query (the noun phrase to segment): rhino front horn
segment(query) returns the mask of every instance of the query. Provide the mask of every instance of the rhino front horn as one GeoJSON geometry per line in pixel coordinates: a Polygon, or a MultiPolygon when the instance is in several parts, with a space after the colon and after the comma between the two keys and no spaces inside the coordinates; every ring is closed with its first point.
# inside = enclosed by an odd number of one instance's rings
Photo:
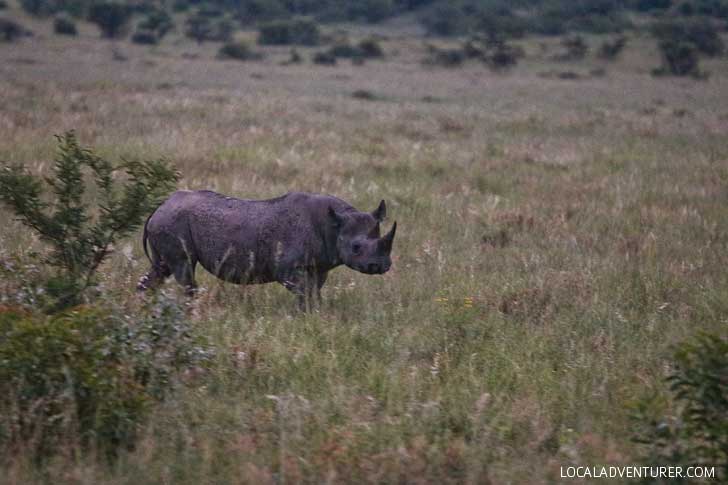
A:
{"type": "Polygon", "coordinates": [[[397,227],[397,222],[395,221],[393,225],[391,230],[381,239],[381,248],[388,253],[391,251],[392,246],[396,231],[397,227]]]}

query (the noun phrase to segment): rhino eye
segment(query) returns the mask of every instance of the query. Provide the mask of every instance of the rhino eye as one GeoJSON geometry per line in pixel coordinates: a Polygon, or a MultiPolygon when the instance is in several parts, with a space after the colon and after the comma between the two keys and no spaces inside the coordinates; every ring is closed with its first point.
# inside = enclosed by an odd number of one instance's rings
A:
{"type": "Polygon", "coordinates": [[[355,255],[360,253],[362,247],[360,243],[353,243],[352,246],[352,251],[355,255]]]}

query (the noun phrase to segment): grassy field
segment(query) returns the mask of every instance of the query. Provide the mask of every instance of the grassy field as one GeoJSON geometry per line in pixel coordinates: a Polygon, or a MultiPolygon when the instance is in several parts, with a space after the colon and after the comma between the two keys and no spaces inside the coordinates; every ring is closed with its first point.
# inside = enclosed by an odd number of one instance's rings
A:
{"type": "MultiPolygon", "coordinates": [[[[633,405],[647,396],[664,393],[672,346],[702,329],[728,333],[728,68],[723,60],[705,62],[709,80],[654,78],[648,73],[660,62],[653,41],[633,38],[621,60],[605,65],[591,58],[575,64],[549,61],[557,43],[525,42],[528,57],[509,73],[496,74],[475,63],[458,69],[424,67],[422,39],[391,37],[382,43],[389,57],[360,66],[281,65],[289,50],[267,47],[265,61],[245,63],[215,60],[216,46],[176,38],[151,48],[99,40],[93,27],[83,25],[80,38],[56,38],[47,22],[26,22],[37,34],[18,43],[0,45],[0,160],[21,162],[37,173],[48,169],[54,153],[54,135],[74,128],[81,142],[109,158],[166,157],[182,172],[181,188],[214,190],[243,198],[267,198],[293,189],[334,194],[367,211],[386,198],[391,221],[399,221],[391,272],[376,278],[341,268],[331,274],[320,311],[300,315],[287,291],[275,285],[242,288],[221,284],[198,268],[202,294],[188,306],[191,319],[217,350],[212,366],[154,409],[136,447],[109,467],[89,457],[62,454],[41,469],[20,455],[4,462],[1,483],[387,483],[559,483],[560,466],[639,463],[640,450],[631,442],[633,405]],[[579,80],[558,79],[563,70],[580,74],[579,80]],[[351,95],[363,89],[372,95],[365,100],[351,95]]],[[[139,304],[133,286],[147,268],[139,237],[123,242],[101,272],[104,292],[133,313],[139,304]]],[[[21,257],[43,246],[7,212],[0,212],[1,254],[21,257]]],[[[184,298],[171,281],[164,291],[184,303],[184,298]]]]}

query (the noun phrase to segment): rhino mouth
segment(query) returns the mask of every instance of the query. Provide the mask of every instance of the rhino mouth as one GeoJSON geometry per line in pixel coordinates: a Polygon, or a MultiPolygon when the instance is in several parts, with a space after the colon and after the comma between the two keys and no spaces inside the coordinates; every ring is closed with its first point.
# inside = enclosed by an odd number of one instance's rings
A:
{"type": "Polygon", "coordinates": [[[382,263],[384,264],[376,263],[371,263],[369,264],[357,265],[354,269],[362,273],[367,274],[383,274],[387,272],[391,267],[391,263],[382,263]]]}

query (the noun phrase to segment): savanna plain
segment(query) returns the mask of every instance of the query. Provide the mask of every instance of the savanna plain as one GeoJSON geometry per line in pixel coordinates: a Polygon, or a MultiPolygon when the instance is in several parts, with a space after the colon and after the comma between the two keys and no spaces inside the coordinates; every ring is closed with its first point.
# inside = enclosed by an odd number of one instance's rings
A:
{"type": "MultiPolygon", "coordinates": [[[[641,464],[631,416],[640,400],[665,395],[673,345],[703,330],[725,335],[728,322],[728,69],[723,59],[705,61],[708,80],[653,77],[649,70],[660,62],[657,48],[648,38],[633,38],[620,59],[608,64],[589,58],[569,65],[548,60],[549,41],[525,40],[526,57],[511,70],[497,74],[476,63],[453,69],[423,65],[423,40],[383,30],[386,58],[357,65],[284,64],[289,49],[267,47],[264,60],[249,62],[215,59],[215,46],[180,39],[153,48],[103,40],[90,28],[75,39],[52,36],[49,25],[38,23],[35,37],[0,46],[0,160],[23,164],[34,173],[48,172],[57,146],[52,135],[74,130],[80,142],[111,159],[166,158],[181,172],[180,188],[210,189],[241,198],[269,198],[294,190],[334,194],[362,210],[373,210],[382,198],[388,202],[388,226],[398,221],[392,269],[383,276],[366,276],[342,267],[331,274],[319,309],[301,314],[284,288],[274,285],[242,287],[220,283],[198,267],[199,295],[191,301],[170,281],[157,296],[137,296],[133,287],[148,267],[139,235],[122,241],[100,271],[102,297],[132,316],[156,297],[179,301],[194,330],[215,350],[209,364],[180,378],[173,393],[154,406],[136,441],[109,464],[70,447],[41,466],[20,454],[2,463],[1,483],[492,483],[561,483],[561,466],[641,464]],[[553,72],[575,71],[567,80],[553,72]]],[[[0,256],[22,259],[45,246],[4,208],[0,214],[0,256]]],[[[358,26],[353,36],[370,34],[358,26]]]]}

